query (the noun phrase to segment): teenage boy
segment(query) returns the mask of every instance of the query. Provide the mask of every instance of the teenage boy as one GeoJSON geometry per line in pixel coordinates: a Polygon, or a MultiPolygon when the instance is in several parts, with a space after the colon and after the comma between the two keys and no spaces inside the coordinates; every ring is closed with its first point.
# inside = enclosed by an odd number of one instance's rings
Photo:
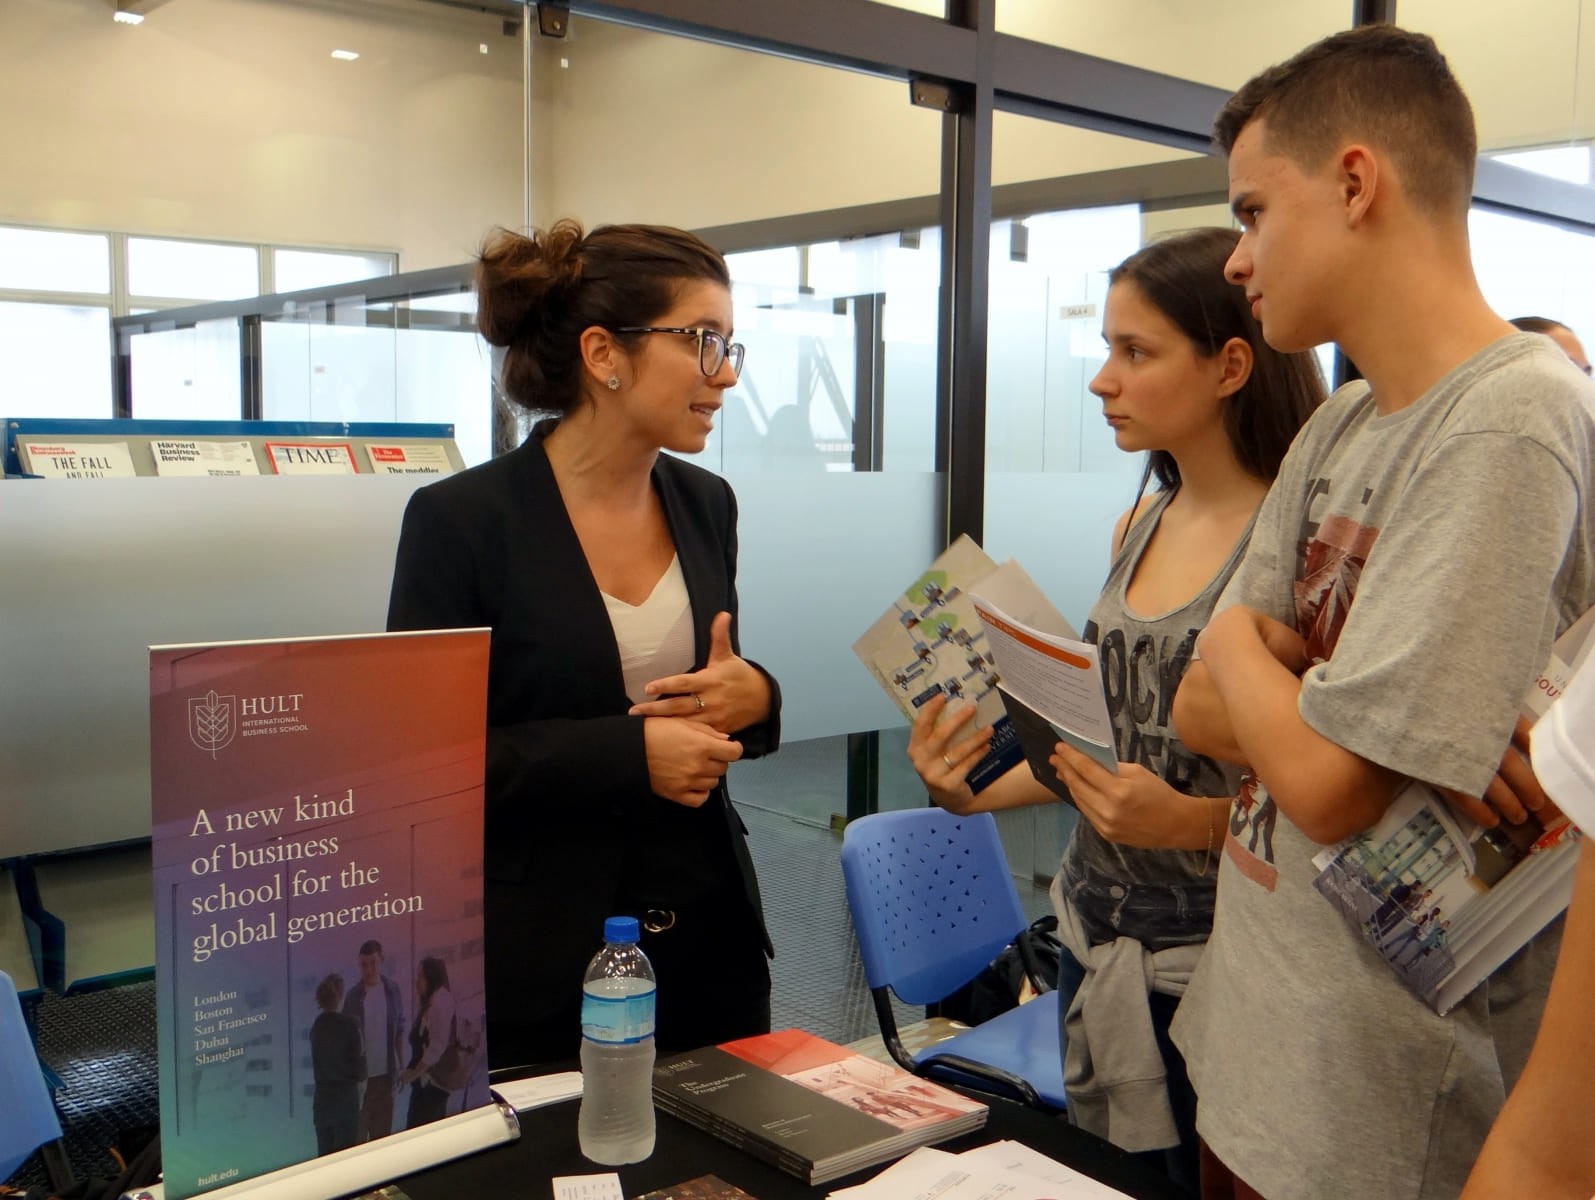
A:
{"type": "Polygon", "coordinates": [[[1535,807],[1539,793],[1511,744],[1519,704],[1560,632],[1595,601],[1595,528],[1585,507],[1595,454],[1590,384],[1547,339],[1517,332],[1487,307],[1472,273],[1466,229],[1476,145],[1471,108],[1432,40],[1386,25],[1338,33],[1245,84],[1217,118],[1216,142],[1228,154],[1231,202],[1244,233],[1225,272],[1246,290],[1269,343],[1287,351],[1335,340],[1366,377],[1326,402],[1302,430],[1259,513],[1248,550],[1175,701],[1175,724],[1191,749],[1248,763],[1255,777],[1237,799],[1221,865],[1214,933],[1173,1025],[1199,1098],[1198,1127],[1223,1194],[1286,1200],[1455,1197],[1531,1041],[1554,960],[1555,928],[1525,949],[1444,1018],[1418,1000],[1312,887],[1314,852],[1377,823],[1404,776],[1495,802],[1508,819],[1524,817],[1512,786],[1535,807]]]}

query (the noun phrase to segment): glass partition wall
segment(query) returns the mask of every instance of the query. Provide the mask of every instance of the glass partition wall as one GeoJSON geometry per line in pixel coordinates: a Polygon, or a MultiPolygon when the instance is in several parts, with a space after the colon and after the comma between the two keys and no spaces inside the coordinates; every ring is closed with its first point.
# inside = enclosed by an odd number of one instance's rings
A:
{"type": "MultiPolygon", "coordinates": [[[[1097,367],[1106,269],[1162,231],[1227,220],[1224,164],[1206,155],[1207,128],[1228,87],[1357,16],[1352,0],[1309,0],[1261,25],[1239,0],[1189,5],[1166,19],[1049,0],[858,0],[706,10],[689,0],[572,0],[557,36],[537,34],[536,5],[390,0],[377,4],[188,0],[153,11],[142,28],[90,25],[89,5],[13,6],[0,13],[0,35],[41,51],[0,86],[49,92],[52,72],[103,80],[137,137],[96,130],[43,130],[83,160],[118,163],[119,195],[91,191],[60,157],[23,160],[1,223],[99,243],[55,255],[63,270],[42,278],[0,238],[0,344],[15,367],[3,386],[11,410],[98,414],[450,421],[470,462],[519,440],[491,399],[491,358],[475,333],[463,267],[445,282],[431,272],[463,262],[491,224],[644,220],[694,228],[728,253],[748,367],[700,461],[732,479],[742,503],[741,579],[745,646],[787,685],[787,745],[775,759],[736,767],[738,798],[816,821],[877,806],[924,802],[903,757],[904,724],[847,647],[939,548],[964,531],[1023,563],[1078,625],[1107,567],[1107,532],[1133,492],[1140,464],[1114,451],[1086,385],[1097,367]],[[163,80],[192,76],[188,54],[228,66],[209,113],[161,106],[163,80]],[[225,245],[252,253],[196,275],[177,249],[151,267],[143,240],[225,245]],[[110,315],[119,318],[115,370],[90,351],[110,315]],[[72,350],[29,368],[42,338],[72,350]],[[155,33],[144,53],[129,58],[127,38],[155,33]],[[218,144],[214,119],[242,131],[218,144]],[[174,170],[173,153],[206,169],[174,170]]],[[[1479,272],[1494,303],[1595,327],[1595,294],[1586,265],[1595,216],[1588,180],[1587,0],[1534,0],[1557,49],[1554,85],[1529,90],[1490,53],[1501,12],[1483,4],[1400,0],[1397,19],[1435,32],[1473,94],[1491,170],[1481,168],[1474,236],[1479,272]]],[[[1024,830],[1021,869],[1050,874],[1057,840],[1033,824],[1024,830]]]]}

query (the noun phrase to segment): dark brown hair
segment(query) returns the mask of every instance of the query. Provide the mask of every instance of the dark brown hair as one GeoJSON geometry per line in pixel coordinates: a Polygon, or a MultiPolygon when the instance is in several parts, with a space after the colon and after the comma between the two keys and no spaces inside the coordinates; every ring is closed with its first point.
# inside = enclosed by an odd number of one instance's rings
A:
{"type": "Polygon", "coordinates": [[[1306,170],[1317,170],[1332,153],[1351,140],[1364,140],[1388,154],[1413,205],[1430,214],[1467,215],[1478,143],[1471,105],[1432,38],[1388,24],[1373,24],[1333,34],[1251,79],[1228,101],[1215,120],[1214,144],[1227,155],[1244,128],[1256,120],[1265,122],[1265,145],[1270,152],[1284,154],[1306,170]]]}
{"type": "MultiPolygon", "coordinates": [[[[576,220],[566,219],[525,236],[500,227],[486,237],[475,268],[479,329],[486,342],[506,349],[501,379],[503,394],[529,410],[567,415],[582,403],[582,360],[579,339],[583,331],[594,326],[611,330],[654,323],[673,306],[683,283],[700,280],[731,286],[724,257],[696,236],[675,228],[636,224],[599,226],[587,234],[576,220]]],[[[629,350],[642,335],[615,335],[629,350]]]]}
{"type": "MultiPolygon", "coordinates": [[[[418,965],[418,971],[425,983],[425,987],[421,1010],[425,1011],[437,991],[448,988],[449,984],[446,964],[440,959],[434,956],[426,956],[421,959],[418,965]]],[[[417,1022],[421,1018],[418,1011],[417,1022]]]]}
{"type": "MultiPolygon", "coordinates": [[[[1253,365],[1247,381],[1224,402],[1223,418],[1230,445],[1241,467],[1256,478],[1271,483],[1296,432],[1326,396],[1318,363],[1311,352],[1281,353],[1267,345],[1246,301],[1244,289],[1225,280],[1224,266],[1240,238],[1238,231],[1218,228],[1202,228],[1165,237],[1142,248],[1109,273],[1109,285],[1128,282],[1190,341],[1201,358],[1213,358],[1232,337],[1245,340],[1252,349],[1253,365]]],[[[1155,449],[1149,455],[1141,490],[1154,474],[1164,489],[1176,488],[1180,481],[1177,463],[1169,452],[1155,449]]]]}
{"type": "Polygon", "coordinates": [[[332,973],[325,977],[315,988],[315,999],[319,1008],[328,1011],[335,1011],[340,1004],[346,987],[340,974],[332,973]]]}

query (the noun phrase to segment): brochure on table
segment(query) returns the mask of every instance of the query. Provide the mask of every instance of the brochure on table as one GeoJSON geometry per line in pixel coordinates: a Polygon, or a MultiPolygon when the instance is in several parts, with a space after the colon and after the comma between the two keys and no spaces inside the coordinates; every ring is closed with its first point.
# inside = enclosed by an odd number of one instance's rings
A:
{"type": "MultiPolygon", "coordinates": [[[[421,1081],[448,1094],[447,1112],[469,1112],[493,1103],[487,1090],[481,904],[482,818],[488,632],[470,631],[155,647],[150,652],[150,722],[160,1101],[166,1195],[177,1200],[319,1158],[358,1155],[359,1122],[371,1125],[370,1088],[388,1088],[393,1116],[375,1138],[407,1130],[411,1089],[393,1086],[421,1053],[415,1038],[436,1024],[417,1018],[423,1007],[455,1015],[426,1045],[448,1038],[442,1055],[429,1055],[421,1081]],[[379,992],[387,1015],[380,1032],[365,1028],[365,994],[379,992]]],[[[482,1118],[502,1136],[507,1126],[494,1110],[482,1118]]],[[[384,1154],[370,1154],[379,1181],[384,1154]]]]}

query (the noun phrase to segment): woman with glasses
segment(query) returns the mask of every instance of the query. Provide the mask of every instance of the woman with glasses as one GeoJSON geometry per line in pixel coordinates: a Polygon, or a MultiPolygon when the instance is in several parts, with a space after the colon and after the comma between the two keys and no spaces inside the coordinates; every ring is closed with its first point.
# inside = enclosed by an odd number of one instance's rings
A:
{"type": "Polygon", "coordinates": [[[477,264],[478,326],[486,341],[504,349],[501,386],[508,399],[544,417],[517,451],[415,492],[405,513],[390,600],[389,629],[491,626],[484,871],[488,1048],[492,1067],[573,1059],[579,1048],[582,977],[609,915],[636,915],[658,979],[657,1038],[661,1050],[685,1049],[769,1031],[769,943],[744,828],[730,804],[723,776],[731,762],[772,752],[778,744],[780,692],[768,672],[740,656],[737,626],[735,497],[724,480],[673,456],[701,451],[742,364],[744,348],[733,340],[729,273],[720,254],[683,230],[636,225],[583,228],[568,219],[527,236],[500,230],[488,237],[477,264]]]}

